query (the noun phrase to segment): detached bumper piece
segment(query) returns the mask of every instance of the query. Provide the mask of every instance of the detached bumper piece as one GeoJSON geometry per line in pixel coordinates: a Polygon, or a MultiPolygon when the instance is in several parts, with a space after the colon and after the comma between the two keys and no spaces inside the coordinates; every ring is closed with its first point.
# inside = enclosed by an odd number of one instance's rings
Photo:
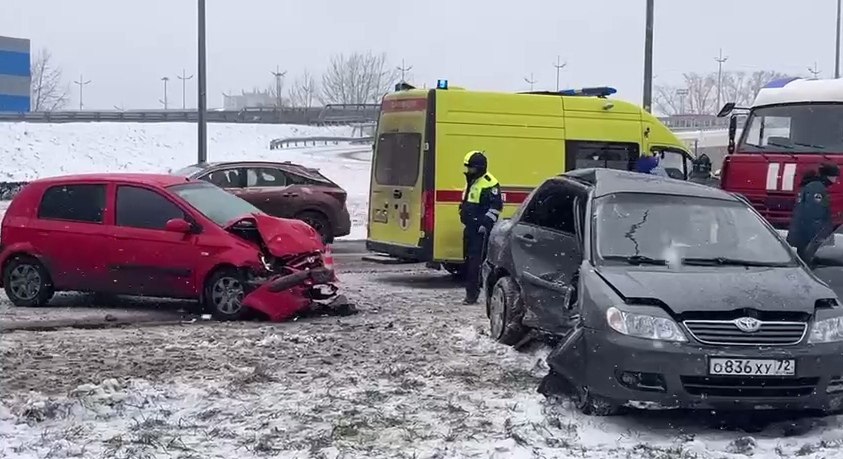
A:
{"type": "Polygon", "coordinates": [[[326,268],[317,268],[298,271],[285,275],[271,278],[260,284],[244,298],[243,304],[247,307],[265,314],[271,322],[282,322],[298,316],[311,315],[349,315],[357,312],[356,308],[347,299],[344,295],[338,294],[339,287],[335,284],[336,278],[333,270],[326,268]]]}

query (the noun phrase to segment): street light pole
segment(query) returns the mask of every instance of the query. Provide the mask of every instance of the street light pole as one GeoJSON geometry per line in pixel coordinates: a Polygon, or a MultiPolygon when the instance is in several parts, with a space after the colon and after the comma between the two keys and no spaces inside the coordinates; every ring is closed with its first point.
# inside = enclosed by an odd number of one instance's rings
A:
{"type": "Polygon", "coordinates": [[[646,20],[645,35],[644,58],[644,75],[643,98],[643,107],[647,112],[651,112],[652,98],[652,94],[653,50],[654,0],[646,0],[646,20]]]}
{"type": "Polygon", "coordinates": [[[835,79],[840,78],[840,70],[841,36],[841,0],[837,0],[836,34],[835,59],[835,71],[834,75],[835,79]]]}
{"type": "Polygon", "coordinates": [[[566,67],[567,63],[561,63],[560,58],[560,56],[557,56],[557,61],[554,65],[554,66],[556,70],[556,91],[559,92],[560,90],[560,71],[564,68],[566,67]]]}
{"type": "Polygon", "coordinates": [[[74,85],[75,84],[79,86],[79,110],[82,111],[83,109],[83,87],[91,83],[91,80],[84,80],[83,76],[81,73],[78,81],[74,81],[74,85]]]}
{"type": "Polygon", "coordinates": [[[182,74],[182,75],[178,76],[177,74],[177,78],[182,81],[182,88],[183,110],[186,110],[186,81],[192,79],[194,75],[186,76],[186,72],[184,68],[182,74]]]}
{"type": "Polygon", "coordinates": [[[206,33],[205,14],[205,0],[198,0],[198,105],[198,143],[197,162],[200,164],[207,162],[207,132],[206,113],[207,109],[206,102],[206,48],[205,37],[206,33]]]}
{"type": "Polygon", "coordinates": [[[165,77],[160,78],[163,83],[163,100],[164,110],[168,110],[168,94],[167,87],[169,79],[170,78],[165,76],[165,77]]]}
{"type": "Polygon", "coordinates": [[[722,72],[722,67],[724,63],[728,60],[728,57],[724,57],[722,53],[722,49],[721,47],[718,57],[714,58],[716,62],[718,62],[717,92],[715,110],[720,110],[721,106],[721,102],[722,72]]]}

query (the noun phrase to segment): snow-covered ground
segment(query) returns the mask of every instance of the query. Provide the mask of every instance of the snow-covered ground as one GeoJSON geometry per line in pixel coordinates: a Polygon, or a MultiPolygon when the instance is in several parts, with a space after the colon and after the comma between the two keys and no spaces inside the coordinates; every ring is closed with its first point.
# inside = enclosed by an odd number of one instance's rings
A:
{"type": "MultiPolygon", "coordinates": [[[[195,123],[78,123],[56,124],[32,123],[0,123],[0,181],[27,181],[48,176],[92,172],[170,172],[196,162],[197,139],[195,123]]],[[[349,239],[365,238],[371,147],[366,145],[350,145],[295,147],[273,150],[268,149],[270,141],[277,138],[317,136],[352,136],[351,127],[326,127],[208,123],[208,161],[259,160],[290,161],[317,168],[348,191],[348,208],[352,217],[353,229],[349,239]]]]}
{"type": "Polygon", "coordinates": [[[160,328],[10,333],[0,340],[0,457],[169,458],[295,457],[546,458],[552,457],[697,459],[802,457],[807,458],[843,458],[843,432],[836,418],[776,424],[757,434],[712,429],[698,415],[653,413],[604,418],[582,416],[564,400],[548,401],[535,390],[545,370],[546,348],[523,354],[493,343],[486,334],[488,326],[481,308],[459,305],[460,293],[448,278],[427,272],[405,270],[401,272],[353,272],[342,274],[345,290],[362,310],[357,316],[308,319],[286,324],[208,323],[160,328]]]}

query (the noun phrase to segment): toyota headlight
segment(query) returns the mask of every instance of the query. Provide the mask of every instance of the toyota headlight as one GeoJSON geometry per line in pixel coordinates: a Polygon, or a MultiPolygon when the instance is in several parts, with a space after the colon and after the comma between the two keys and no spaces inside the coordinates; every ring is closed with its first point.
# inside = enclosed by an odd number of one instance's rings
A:
{"type": "Polygon", "coordinates": [[[687,339],[678,326],[672,319],[653,316],[622,311],[615,307],[610,307],[607,311],[606,316],[607,322],[610,327],[619,333],[630,336],[647,339],[664,341],[683,342],[687,341],[687,339]]]}
{"type": "Polygon", "coordinates": [[[838,342],[843,341],[843,317],[836,317],[833,318],[815,321],[812,327],[808,342],[812,344],[823,343],[838,342]]]}

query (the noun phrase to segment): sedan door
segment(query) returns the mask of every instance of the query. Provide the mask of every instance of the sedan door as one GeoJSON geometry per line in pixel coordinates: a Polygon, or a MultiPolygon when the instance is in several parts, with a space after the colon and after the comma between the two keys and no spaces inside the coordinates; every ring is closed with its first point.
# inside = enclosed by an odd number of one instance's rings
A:
{"type": "Polygon", "coordinates": [[[577,230],[582,224],[577,222],[580,212],[577,206],[584,206],[587,195],[584,189],[572,183],[553,180],[543,185],[534,195],[512,230],[511,251],[513,264],[527,309],[523,322],[527,325],[557,334],[565,334],[571,327],[571,306],[576,294],[575,290],[579,269],[583,256],[581,240],[577,230]]]}

